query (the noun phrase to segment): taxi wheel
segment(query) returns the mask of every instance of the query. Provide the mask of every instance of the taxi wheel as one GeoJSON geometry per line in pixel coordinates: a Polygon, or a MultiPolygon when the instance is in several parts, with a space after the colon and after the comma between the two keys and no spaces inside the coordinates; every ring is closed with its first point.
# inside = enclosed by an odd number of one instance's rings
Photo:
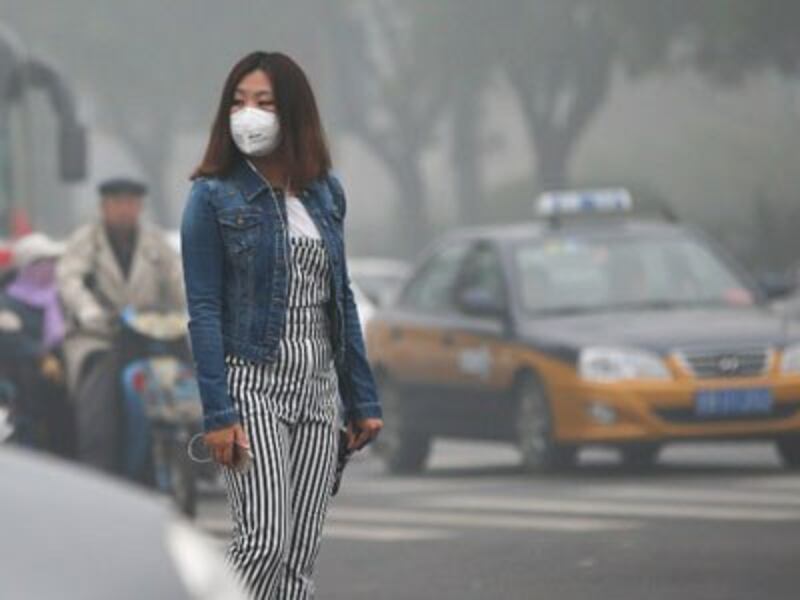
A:
{"type": "Polygon", "coordinates": [[[384,426],[374,444],[375,451],[383,460],[389,472],[398,474],[405,473],[417,473],[424,469],[431,447],[431,435],[411,428],[411,418],[403,408],[402,399],[396,386],[383,378],[380,382],[380,395],[382,406],[384,426]]]}
{"type": "Polygon", "coordinates": [[[577,452],[576,446],[560,444],[554,439],[551,411],[545,390],[536,377],[529,375],[519,381],[517,389],[517,408],[516,423],[517,443],[522,456],[523,467],[530,471],[546,471],[562,469],[574,465],[577,452]]]}
{"type": "Polygon", "coordinates": [[[793,437],[781,438],[776,441],[777,450],[781,457],[785,466],[792,469],[800,469],[800,436],[793,437]]]}

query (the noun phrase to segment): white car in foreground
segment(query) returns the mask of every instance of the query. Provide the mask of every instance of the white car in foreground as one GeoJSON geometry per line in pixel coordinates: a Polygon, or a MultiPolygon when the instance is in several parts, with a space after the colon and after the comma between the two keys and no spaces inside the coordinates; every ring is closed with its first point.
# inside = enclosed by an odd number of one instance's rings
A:
{"type": "Polygon", "coordinates": [[[3,481],[3,498],[0,525],[0,599],[57,598],[61,600],[134,600],[164,598],[175,600],[244,600],[247,595],[223,561],[220,548],[175,511],[166,500],[119,480],[115,480],[76,465],[5,445],[0,447],[0,477],[3,481]]]}

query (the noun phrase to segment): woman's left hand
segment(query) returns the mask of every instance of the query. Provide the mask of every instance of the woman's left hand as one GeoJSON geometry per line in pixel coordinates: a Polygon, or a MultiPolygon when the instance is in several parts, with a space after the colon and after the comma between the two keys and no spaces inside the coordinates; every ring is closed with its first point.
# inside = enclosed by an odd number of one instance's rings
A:
{"type": "Polygon", "coordinates": [[[371,441],[376,438],[383,426],[383,420],[378,418],[367,418],[349,422],[348,426],[348,449],[353,450],[359,450],[371,441]]]}

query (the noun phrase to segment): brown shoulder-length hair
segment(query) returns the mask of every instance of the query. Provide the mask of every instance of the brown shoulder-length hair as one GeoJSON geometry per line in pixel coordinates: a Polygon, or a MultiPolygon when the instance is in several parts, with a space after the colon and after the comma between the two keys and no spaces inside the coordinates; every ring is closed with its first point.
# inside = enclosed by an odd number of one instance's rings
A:
{"type": "Polygon", "coordinates": [[[269,77],[272,84],[277,113],[281,127],[281,140],[274,152],[276,156],[284,165],[294,188],[301,189],[317,178],[326,174],[331,169],[331,160],[316,101],[308,79],[299,65],[287,55],[277,52],[266,52],[258,51],[247,55],[234,66],[226,79],[206,150],[202,161],[192,174],[191,179],[203,176],[218,177],[227,175],[242,154],[233,141],[230,129],[230,114],[236,88],[244,77],[257,70],[263,70],[269,77]]]}

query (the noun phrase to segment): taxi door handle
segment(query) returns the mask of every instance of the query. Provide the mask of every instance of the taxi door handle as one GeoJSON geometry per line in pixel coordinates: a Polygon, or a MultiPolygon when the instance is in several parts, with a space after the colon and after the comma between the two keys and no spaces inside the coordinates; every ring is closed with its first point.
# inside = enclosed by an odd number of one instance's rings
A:
{"type": "Polygon", "coordinates": [[[396,341],[400,340],[403,336],[403,332],[402,328],[398,327],[392,327],[390,330],[390,338],[392,341],[396,341]]]}
{"type": "Polygon", "coordinates": [[[441,340],[443,345],[447,346],[451,346],[455,344],[455,339],[453,335],[449,333],[445,333],[447,334],[443,334],[441,340]]]}

